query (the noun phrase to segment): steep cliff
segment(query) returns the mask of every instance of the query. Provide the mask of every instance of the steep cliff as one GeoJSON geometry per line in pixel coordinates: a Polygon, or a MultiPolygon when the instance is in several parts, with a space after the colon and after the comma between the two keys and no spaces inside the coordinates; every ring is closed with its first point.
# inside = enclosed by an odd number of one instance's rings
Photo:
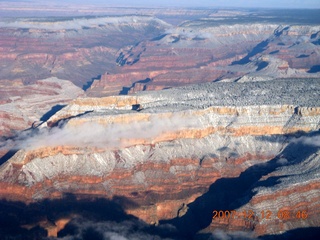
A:
{"type": "Polygon", "coordinates": [[[129,45],[133,45],[142,40],[152,38],[162,33],[170,25],[154,17],[138,16],[95,17],[89,16],[87,17],[68,17],[36,18],[11,18],[0,21],[0,41],[1,53],[0,60],[3,64],[0,70],[1,78],[9,80],[16,79],[22,80],[29,83],[37,79],[42,79],[50,77],[55,77],[63,79],[68,79],[78,86],[82,87],[86,87],[88,82],[102,74],[106,71],[116,67],[115,59],[118,49],[129,45]]]}
{"type": "Polygon", "coordinates": [[[272,16],[260,21],[254,18],[249,20],[235,12],[228,16],[223,17],[224,21],[215,13],[210,15],[208,11],[200,12],[198,16],[208,15],[197,20],[186,21],[175,27],[156,17],[135,15],[106,17],[68,17],[36,18],[12,18],[0,20],[0,44],[2,68],[0,70],[1,80],[21,80],[25,83],[31,83],[38,79],[53,77],[70,80],[76,85],[88,91],[88,95],[95,97],[123,94],[131,94],[139,91],[156,90],[202,82],[221,81],[251,81],[281,78],[310,78],[319,77],[319,36],[319,26],[309,21],[304,25],[298,24],[291,19],[283,23],[270,20],[272,16]],[[233,15],[240,19],[235,22],[233,15]]]}
{"type": "MultiPolygon", "coordinates": [[[[320,110],[318,99],[320,91],[319,80],[295,80],[291,79],[249,83],[209,83],[154,92],[144,92],[131,96],[123,96],[99,98],[78,98],[59,111],[39,127],[16,145],[20,148],[11,158],[0,167],[0,196],[11,201],[40,202],[47,198],[58,200],[68,194],[73,194],[78,199],[93,198],[115,199],[119,197],[126,200],[120,203],[127,213],[138,217],[148,223],[171,223],[182,235],[193,236],[199,231],[210,232],[217,228],[232,230],[252,231],[254,235],[278,234],[285,230],[295,229],[303,226],[318,227],[317,208],[319,204],[317,180],[319,182],[317,146],[308,147],[311,141],[308,137],[296,138],[319,130],[320,110]],[[214,210],[234,210],[241,211],[250,209],[256,213],[269,210],[273,212],[285,209],[290,206],[298,206],[294,209],[309,212],[308,219],[287,220],[284,224],[277,226],[278,221],[274,215],[269,225],[264,220],[238,219],[212,219],[214,210]],[[267,183],[281,178],[281,183],[277,185],[267,183]],[[301,174],[297,175],[296,169],[301,169],[301,174]]],[[[60,231],[59,222],[73,220],[72,213],[65,215],[56,214],[50,217],[55,226],[53,232],[60,231]]]]}
{"type": "Polygon", "coordinates": [[[30,85],[25,85],[20,81],[0,81],[0,151],[1,165],[10,155],[10,149],[15,148],[15,143],[18,138],[20,142],[27,135],[28,129],[33,129],[44,123],[47,120],[55,113],[64,107],[73,99],[84,95],[84,92],[69,81],[53,78],[43,80],[39,80],[30,85]]]}
{"type": "Polygon", "coordinates": [[[94,81],[88,92],[88,96],[101,96],[133,93],[146,90],[156,90],[186,85],[194,83],[218,81],[252,81],[282,78],[306,78],[319,77],[319,73],[310,69],[319,65],[319,46],[316,42],[319,37],[319,26],[311,25],[280,25],[268,23],[224,24],[218,24],[213,20],[209,18],[201,21],[192,21],[186,22],[178,27],[172,27],[164,34],[151,40],[145,40],[134,46],[121,49],[116,60],[119,67],[116,72],[103,74],[100,80],[94,81]]]}
{"type": "Polygon", "coordinates": [[[73,99],[84,95],[83,91],[68,81],[55,78],[50,78],[43,80],[38,80],[33,84],[25,85],[20,81],[0,81],[0,133],[1,137],[9,137],[14,135],[14,131],[20,130],[24,130],[45,121],[52,115],[59,110],[73,99]]]}

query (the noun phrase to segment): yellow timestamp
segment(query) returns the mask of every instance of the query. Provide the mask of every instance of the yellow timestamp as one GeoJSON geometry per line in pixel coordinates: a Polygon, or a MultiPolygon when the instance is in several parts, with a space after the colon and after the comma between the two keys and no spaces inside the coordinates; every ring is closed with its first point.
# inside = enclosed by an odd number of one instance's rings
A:
{"type": "Polygon", "coordinates": [[[262,220],[264,219],[269,220],[274,219],[276,218],[281,220],[298,219],[307,219],[308,217],[308,212],[305,210],[290,211],[288,210],[280,210],[276,212],[274,212],[270,210],[263,210],[259,212],[255,212],[252,210],[245,210],[241,211],[233,210],[214,210],[212,220],[219,219],[235,219],[262,220]]]}

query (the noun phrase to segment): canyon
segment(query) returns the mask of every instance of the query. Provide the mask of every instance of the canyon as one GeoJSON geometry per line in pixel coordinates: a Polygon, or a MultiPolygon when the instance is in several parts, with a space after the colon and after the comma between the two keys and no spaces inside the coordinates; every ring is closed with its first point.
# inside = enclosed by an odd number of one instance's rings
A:
{"type": "MultiPolygon", "coordinates": [[[[174,18],[171,11],[160,14],[159,10],[150,10],[155,16],[136,15],[112,16],[53,17],[23,18],[0,18],[1,74],[3,80],[17,80],[30,84],[37,80],[53,77],[67,79],[87,91],[87,96],[98,97],[122,94],[129,94],[145,90],[156,90],[196,83],[218,81],[249,81],[283,78],[319,78],[319,27],[317,20],[312,15],[301,20],[304,24],[296,20],[289,11],[287,19],[282,19],[273,12],[260,13],[261,17],[249,12],[226,11],[192,10],[178,26],[164,21],[174,18]]],[[[175,16],[179,19],[186,11],[178,11],[175,16]]],[[[140,14],[146,14],[146,10],[142,9],[140,14]]]]}
{"type": "MultiPolygon", "coordinates": [[[[133,96],[117,96],[101,98],[77,98],[52,116],[44,123],[29,132],[22,141],[16,141],[16,153],[0,167],[0,194],[8,201],[16,202],[21,201],[31,204],[46,199],[63,199],[66,194],[73,194],[78,200],[99,198],[106,199],[116,199],[121,196],[124,211],[150,224],[160,225],[168,222],[177,228],[183,237],[193,236],[201,229],[204,233],[217,227],[228,230],[253,231],[254,236],[259,236],[294,229],[303,221],[304,226],[314,227],[318,226],[319,188],[319,163],[318,147],[319,113],[318,98],[320,90],[319,80],[302,79],[296,80],[290,79],[248,83],[208,83],[159,91],[142,92],[133,96]],[[248,219],[232,219],[228,221],[211,221],[213,208],[221,206],[237,209],[250,209],[255,212],[272,211],[289,208],[308,212],[308,218],[288,222],[273,218],[266,223],[257,219],[248,224],[248,219]],[[180,207],[188,205],[191,210],[179,215],[180,207]],[[249,202],[243,194],[251,190],[252,198],[249,202]],[[272,182],[276,178],[280,183],[274,186],[265,183],[272,182]],[[214,190],[221,181],[230,181],[230,185],[226,183],[214,190]],[[234,181],[238,181],[238,187],[234,189],[234,181]]],[[[60,229],[58,223],[64,219],[72,219],[72,216],[59,213],[50,215],[50,221],[43,219],[41,225],[55,236],[60,229]]]]}
{"type": "Polygon", "coordinates": [[[39,80],[30,85],[24,85],[22,81],[0,81],[1,90],[0,91],[0,142],[0,157],[3,157],[13,146],[10,141],[14,142],[13,138],[20,136],[22,132],[42,124],[50,116],[62,108],[73,99],[85,95],[83,90],[77,87],[68,81],[55,78],[47,78],[49,79],[39,80]],[[6,140],[6,145],[1,143],[6,140]]]}
{"type": "Polygon", "coordinates": [[[133,44],[143,39],[155,37],[170,25],[160,20],[153,17],[141,16],[125,16],[121,17],[79,17],[75,18],[69,17],[51,18],[31,18],[5,19],[0,22],[1,68],[0,74],[4,80],[21,80],[28,84],[32,83],[36,80],[52,77],[69,80],[81,87],[86,86],[87,82],[115,66],[114,56],[119,48],[133,44]]]}
{"type": "Polygon", "coordinates": [[[29,17],[31,9],[28,3],[9,6],[0,2],[0,13],[18,12],[24,17],[6,17],[0,19],[0,235],[6,239],[241,239],[285,239],[314,238],[320,235],[319,147],[320,139],[320,71],[320,30],[317,11],[291,10],[283,17],[283,10],[162,9],[150,8],[84,8],[81,17],[72,11],[74,6],[64,12],[55,5],[45,9],[39,6],[36,17],[29,17]],[[57,12],[58,16],[43,17],[41,11],[57,12]]]}
{"type": "Polygon", "coordinates": [[[107,73],[101,76],[101,80],[95,80],[87,92],[88,96],[101,96],[132,93],[145,90],[156,90],[196,83],[218,81],[252,81],[282,78],[318,78],[320,73],[311,71],[309,66],[319,66],[319,47],[311,42],[319,37],[316,33],[320,30],[318,26],[290,26],[270,24],[248,24],[226,25],[217,26],[209,21],[185,23],[161,36],[157,39],[142,42],[138,45],[121,51],[116,61],[120,67],[117,73],[107,73]]]}

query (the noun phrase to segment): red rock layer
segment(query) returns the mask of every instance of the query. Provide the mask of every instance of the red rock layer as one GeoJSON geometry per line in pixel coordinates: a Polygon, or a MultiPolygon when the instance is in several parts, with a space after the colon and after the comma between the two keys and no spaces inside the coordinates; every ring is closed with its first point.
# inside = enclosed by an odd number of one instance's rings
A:
{"type": "Polygon", "coordinates": [[[47,22],[43,21],[33,21],[33,19],[26,19],[10,24],[6,27],[0,27],[0,45],[1,53],[0,60],[2,64],[0,72],[2,80],[15,80],[20,79],[27,83],[32,83],[36,80],[51,77],[57,77],[63,79],[68,79],[78,86],[82,87],[93,79],[108,70],[116,67],[115,59],[117,50],[128,45],[134,44],[145,38],[151,38],[158,35],[165,28],[169,26],[163,22],[150,17],[136,17],[137,19],[126,17],[112,18],[97,18],[92,22],[93,18],[75,18],[60,21],[59,18],[47,22]]]}
{"type": "MultiPolygon", "coordinates": [[[[222,161],[221,159],[209,158],[200,161],[199,159],[173,159],[168,163],[157,163],[149,162],[137,165],[132,169],[128,171],[120,167],[116,168],[107,176],[96,177],[94,176],[73,176],[62,174],[56,177],[37,183],[31,187],[27,187],[17,183],[10,183],[0,182],[0,196],[5,197],[6,200],[32,202],[34,196],[41,192],[42,197],[52,199],[62,197],[64,193],[54,188],[54,186],[62,185],[66,186],[79,186],[76,188],[71,187],[69,191],[78,196],[85,196],[111,198],[114,196],[122,196],[140,206],[144,206],[145,216],[140,216],[141,210],[131,206],[125,206],[129,212],[148,222],[152,222],[156,216],[157,221],[163,219],[168,219],[176,217],[178,208],[184,203],[190,203],[198,196],[207,191],[209,185],[222,177],[236,177],[246,169],[244,162],[259,159],[261,162],[269,159],[273,156],[255,156],[249,153],[239,158],[229,158],[227,162],[223,163],[225,166],[222,171],[214,168],[213,165],[222,161]],[[177,208],[162,210],[164,209],[160,209],[151,215],[154,207],[165,205],[168,201],[177,208]],[[144,180],[139,182],[133,181],[133,175],[144,173],[144,180]],[[103,185],[108,182],[108,191],[103,185]],[[44,189],[50,190],[44,193],[44,189]],[[172,169],[176,169],[174,174],[172,169]]],[[[80,154],[80,152],[74,149],[68,149],[57,148],[55,149],[46,149],[46,152],[40,151],[35,151],[35,153],[27,156],[23,163],[15,163],[11,172],[11,179],[20,172],[22,167],[34,158],[39,157],[44,158],[48,153],[53,156],[57,155],[61,150],[65,155],[72,154],[80,154]]]]}
{"type": "Polygon", "coordinates": [[[217,217],[213,219],[209,227],[205,230],[210,232],[217,228],[227,231],[237,231],[254,232],[255,236],[260,236],[268,234],[277,234],[304,226],[313,227],[318,227],[320,223],[319,218],[320,211],[319,196],[318,192],[320,186],[318,181],[314,182],[302,183],[294,187],[290,187],[254,198],[246,205],[238,209],[228,209],[229,213],[234,210],[232,217],[221,214],[222,217],[217,217]]]}
{"type": "Polygon", "coordinates": [[[308,75],[306,71],[312,67],[320,64],[316,46],[311,38],[318,30],[310,26],[294,26],[286,28],[274,25],[253,25],[245,27],[241,25],[237,27],[231,26],[210,27],[209,23],[200,30],[191,21],[173,30],[173,33],[163,35],[156,40],[144,41],[133,47],[119,50],[117,62],[119,66],[113,73],[105,73],[100,80],[96,80],[88,91],[88,96],[101,96],[134,93],[138,91],[155,90],[187,85],[193,83],[217,81],[224,79],[236,79],[248,74],[267,76],[275,78],[294,77],[316,77],[312,75],[308,75]],[[265,59],[264,64],[269,64],[269,68],[262,67],[260,58],[265,59]],[[288,69],[294,69],[289,74],[288,69]],[[301,41],[302,37],[306,41],[301,41]]]}
{"type": "MultiPolygon", "coordinates": [[[[0,101],[2,102],[0,105],[0,137],[11,137],[16,135],[18,131],[20,131],[34,127],[43,122],[45,119],[39,120],[44,116],[50,112],[55,107],[60,106],[60,108],[71,101],[74,97],[84,96],[83,91],[68,81],[52,78],[53,79],[40,80],[30,85],[25,85],[20,81],[5,81],[0,83],[0,101]]],[[[0,155],[1,157],[13,146],[4,144],[0,148],[0,155]]],[[[53,112],[46,117],[52,116],[53,112]]]]}

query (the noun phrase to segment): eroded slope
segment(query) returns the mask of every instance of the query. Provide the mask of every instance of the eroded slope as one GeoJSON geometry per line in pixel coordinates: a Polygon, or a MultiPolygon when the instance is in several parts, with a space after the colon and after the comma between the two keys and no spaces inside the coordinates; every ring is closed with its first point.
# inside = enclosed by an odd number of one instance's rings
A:
{"type": "MultiPolygon", "coordinates": [[[[0,168],[1,188],[1,197],[12,201],[37,202],[47,198],[54,199],[61,199],[67,194],[74,194],[78,199],[98,197],[108,199],[120,197],[125,200],[119,202],[126,212],[132,214],[149,223],[171,223],[182,236],[192,236],[201,230],[210,231],[216,228],[247,231],[257,235],[272,234],[304,226],[318,227],[317,208],[319,202],[318,185],[318,145],[311,144],[314,136],[305,134],[319,131],[319,105],[318,98],[320,89],[319,80],[289,80],[248,83],[209,83],[155,92],[145,92],[132,96],[123,96],[100,98],[80,98],[73,101],[47,120],[47,127],[43,124],[22,141],[16,143],[20,149],[0,168]],[[299,206],[310,213],[308,219],[290,220],[279,220],[275,218],[268,224],[261,220],[240,219],[227,221],[212,221],[212,210],[252,209],[259,213],[264,207],[274,211],[291,206],[299,206]],[[272,185],[264,185],[264,181],[272,181],[275,176],[282,176],[282,183],[269,190],[272,185]],[[292,175],[297,168],[304,169],[299,176],[292,175]],[[293,180],[286,180],[286,175],[293,180]],[[289,202],[282,199],[289,198],[289,202]]],[[[56,225],[50,234],[54,235],[63,228],[58,223],[64,219],[72,219],[72,215],[57,213],[49,217],[56,225]]]]}

